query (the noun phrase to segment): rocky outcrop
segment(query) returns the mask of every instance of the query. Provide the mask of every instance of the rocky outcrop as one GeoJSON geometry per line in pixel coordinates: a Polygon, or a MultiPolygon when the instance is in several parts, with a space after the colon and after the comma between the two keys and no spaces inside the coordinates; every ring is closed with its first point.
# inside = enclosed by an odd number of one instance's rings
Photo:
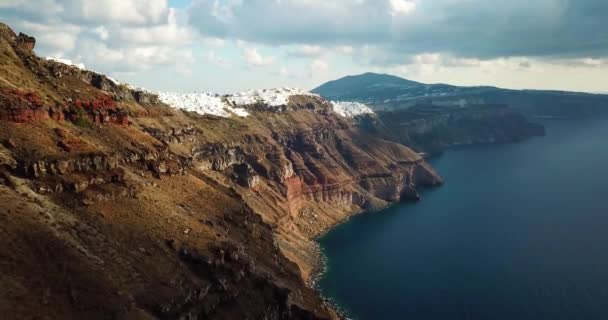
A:
{"type": "Polygon", "coordinates": [[[118,83],[104,75],[91,71],[82,69],[51,60],[45,61],[37,61],[36,65],[32,65],[33,69],[40,74],[49,77],[59,78],[64,77],[73,77],[100,90],[111,97],[116,101],[121,102],[135,102],[147,105],[156,105],[161,103],[157,95],[140,89],[136,89],[123,84],[118,83]]]}
{"type": "Polygon", "coordinates": [[[112,98],[106,95],[102,95],[92,100],[76,100],[74,103],[74,108],[70,109],[67,114],[67,118],[73,121],[80,121],[84,119],[87,119],[93,123],[100,124],[105,124],[112,123],[122,125],[129,125],[130,123],[128,113],[126,110],[118,107],[112,98]]]}
{"type": "Polygon", "coordinates": [[[81,173],[86,172],[92,172],[115,169],[123,165],[140,165],[145,166],[159,175],[167,173],[176,174],[181,173],[192,164],[189,159],[181,159],[170,154],[165,150],[159,151],[150,151],[134,152],[126,154],[86,154],[71,156],[55,157],[51,157],[33,160],[24,160],[20,161],[14,172],[29,178],[38,178],[50,175],[64,175],[77,172],[81,173]]]}
{"type": "MultiPolygon", "coordinates": [[[[49,157],[33,160],[8,161],[4,167],[15,175],[27,178],[32,180],[32,189],[41,194],[52,194],[63,195],[68,198],[72,197],[77,203],[89,205],[93,203],[135,196],[142,185],[146,185],[151,183],[137,182],[127,178],[125,167],[129,166],[141,175],[148,171],[155,177],[183,175],[191,165],[191,161],[171,155],[165,150],[158,151],[147,151],[127,153],[66,155],[58,157],[49,157]]],[[[73,147],[64,140],[60,140],[58,146],[67,152],[74,152],[73,147]]],[[[59,137],[69,138],[69,134],[65,130],[57,128],[59,137]]]]}
{"type": "Polygon", "coordinates": [[[49,113],[44,107],[43,103],[39,95],[34,92],[28,92],[16,89],[4,89],[0,91],[0,120],[9,121],[20,123],[24,123],[44,120],[49,118],[49,113]]]}
{"type": "Polygon", "coordinates": [[[235,164],[230,167],[230,177],[238,184],[242,186],[250,189],[254,189],[261,182],[261,178],[253,168],[252,166],[247,163],[242,163],[240,164],[235,164]]]}
{"type": "Polygon", "coordinates": [[[74,103],[70,103],[69,107],[65,105],[47,106],[41,98],[36,92],[30,92],[14,89],[5,89],[0,92],[0,120],[22,123],[37,122],[51,119],[58,121],[68,120],[80,124],[87,123],[129,125],[130,123],[128,114],[126,110],[117,106],[113,99],[108,96],[103,95],[91,100],[83,100],[77,99],[74,103]]]}
{"type": "Polygon", "coordinates": [[[170,144],[179,144],[187,142],[195,142],[198,130],[192,126],[187,126],[182,128],[171,128],[168,130],[162,130],[157,128],[147,127],[144,128],[144,131],[151,135],[155,138],[167,145],[170,144]]]}
{"type": "Polygon", "coordinates": [[[15,42],[18,48],[27,52],[31,53],[35,47],[36,42],[35,38],[27,35],[23,33],[19,33],[17,36],[12,29],[6,25],[0,22],[0,37],[8,40],[12,42],[15,42]]]}
{"type": "Polygon", "coordinates": [[[183,174],[186,168],[183,163],[177,160],[167,159],[169,160],[153,160],[147,162],[148,169],[152,171],[155,175],[155,176],[159,178],[163,175],[174,175],[183,174]]]}
{"type": "Polygon", "coordinates": [[[24,50],[30,52],[32,52],[35,46],[36,42],[35,38],[27,35],[23,33],[19,33],[16,40],[17,41],[17,45],[24,50]]]}
{"type": "Polygon", "coordinates": [[[134,98],[138,103],[152,105],[161,103],[159,98],[158,95],[146,91],[140,90],[132,90],[131,92],[134,98]]]}
{"type": "Polygon", "coordinates": [[[231,243],[223,243],[211,246],[209,255],[200,254],[196,250],[180,249],[178,254],[181,260],[185,262],[193,272],[203,277],[214,280],[191,293],[187,293],[188,298],[181,302],[160,306],[152,306],[154,312],[162,318],[174,318],[184,317],[194,319],[199,318],[232,318],[297,319],[323,319],[324,317],[303,309],[299,306],[290,302],[290,290],[281,287],[256,273],[256,264],[243,247],[239,247],[231,243]],[[230,309],[230,304],[238,297],[243,298],[245,295],[252,303],[250,308],[246,310],[230,309]],[[234,297],[226,296],[225,292],[231,292],[234,297]]]}
{"type": "Polygon", "coordinates": [[[115,155],[91,154],[73,158],[57,158],[55,159],[49,158],[37,160],[25,160],[20,162],[17,168],[17,171],[27,177],[34,178],[38,178],[50,175],[63,175],[75,172],[91,172],[103,170],[111,170],[117,168],[121,157],[115,155]]]}
{"type": "Polygon", "coordinates": [[[125,172],[121,169],[115,169],[113,170],[101,170],[86,174],[75,174],[47,177],[35,180],[34,186],[35,184],[34,190],[40,193],[60,193],[66,191],[76,193],[81,193],[85,191],[90,187],[95,186],[123,182],[125,179],[125,172]]]}

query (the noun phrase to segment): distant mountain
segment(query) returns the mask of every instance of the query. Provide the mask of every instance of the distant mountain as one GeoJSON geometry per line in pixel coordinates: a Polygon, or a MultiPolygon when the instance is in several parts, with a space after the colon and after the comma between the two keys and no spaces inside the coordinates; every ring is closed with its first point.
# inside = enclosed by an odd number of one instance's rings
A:
{"type": "Polygon", "coordinates": [[[486,105],[505,105],[533,116],[573,116],[588,115],[608,111],[608,95],[558,91],[536,90],[514,90],[504,89],[488,86],[463,87],[444,84],[425,84],[386,74],[367,73],[359,75],[346,77],[326,83],[311,91],[328,99],[335,100],[360,102],[368,105],[375,110],[401,110],[416,106],[462,107],[486,105]]]}
{"type": "Polygon", "coordinates": [[[372,97],[375,99],[391,98],[396,96],[404,90],[410,90],[424,85],[421,83],[404,79],[396,76],[372,73],[367,73],[357,76],[349,76],[336,80],[328,82],[313,90],[314,93],[320,94],[326,97],[341,100],[346,100],[351,99],[355,100],[368,97],[372,97]]]}
{"type": "Polygon", "coordinates": [[[443,97],[458,95],[496,89],[492,87],[461,87],[444,84],[426,84],[401,78],[396,76],[384,74],[370,73],[365,73],[360,75],[348,76],[332,81],[326,83],[311,91],[329,99],[336,100],[352,100],[367,103],[374,105],[392,105],[398,102],[399,103],[435,99],[443,97]]]}

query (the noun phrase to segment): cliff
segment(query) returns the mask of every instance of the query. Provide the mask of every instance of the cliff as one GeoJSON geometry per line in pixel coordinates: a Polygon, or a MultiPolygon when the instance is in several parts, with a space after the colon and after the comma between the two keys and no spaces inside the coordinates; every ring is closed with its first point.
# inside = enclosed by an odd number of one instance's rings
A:
{"type": "Polygon", "coordinates": [[[504,105],[516,112],[521,112],[530,118],[539,117],[565,117],[572,118],[596,116],[608,112],[608,95],[576,92],[541,90],[513,90],[487,86],[478,86],[468,87],[443,84],[428,84],[416,82],[385,74],[366,73],[361,75],[349,76],[328,82],[312,91],[332,100],[353,101],[366,103],[376,111],[401,111],[413,107],[429,106],[436,107],[480,107],[498,105],[504,105]]]}
{"type": "Polygon", "coordinates": [[[543,126],[529,121],[523,114],[503,105],[480,105],[482,106],[462,107],[418,106],[402,110],[384,111],[377,112],[373,115],[359,117],[357,121],[361,128],[375,135],[381,136],[387,139],[405,144],[420,152],[431,154],[439,153],[448,148],[456,146],[483,144],[517,142],[532,137],[545,135],[545,130],[543,126]]]}
{"type": "MultiPolygon", "coordinates": [[[[442,84],[425,84],[404,79],[394,76],[370,73],[356,76],[350,76],[324,84],[312,91],[329,99],[353,101],[357,103],[365,103],[376,115],[364,115],[357,117],[358,124],[367,131],[391,140],[406,144],[418,151],[428,153],[438,153],[449,147],[469,144],[515,142],[531,137],[544,135],[544,127],[528,120],[538,115],[565,114],[563,103],[552,103],[554,96],[549,93],[508,90],[490,87],[460,87],[442,84]]],[[[571,114],[578,112],[582,114],[586,111],[592,112],[591,105],[597,109],[600,105],[589,104],[591,95],[576,94],[572,93],[563,102],[570,103],[571,114]]]]}
{"type": "Polygon", "coordinates": [[[92,319],[333,319],[339,317],[308,284],[320,258],[312,239],[358,211],[378,208],[399,200],[418,200],[417,187],[439,185],[442,180],[417,153],[400,143],[385,140],[353,125],[351,121],[334,113],[330,103],[317,96],[292,96],[283,108],[265,108],[257,104],[245,106],[250,116],[222,118],[177,110],[162,103],[157,96],[118,84],[100,74],[40,58],[32,52],[36,40],[0,24],[0,145],[0,232],[4,241],[0,247],[0,281],[4,294],[0,296],[0,313],[11,318],[92,319]]]}

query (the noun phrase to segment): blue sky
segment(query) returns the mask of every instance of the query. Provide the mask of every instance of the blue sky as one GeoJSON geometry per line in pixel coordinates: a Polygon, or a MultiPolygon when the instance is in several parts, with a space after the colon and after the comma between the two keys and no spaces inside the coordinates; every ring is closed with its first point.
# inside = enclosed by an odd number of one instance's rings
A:
{"type": "Polygon", "coordinates": [[[60,57],[84,64],[90,69],[105,73],[119,80],[155,90],[229,92],[254,88],[288,86],[310,89],[325,82],[342,76],[370,71],[388,73],[423,82],[465,85],[493,85],[511,88],[558,89],[597,92],[608,92],[608,3],[603,0],[353,0],[23,0],[1,0],[0,5],[0,20],[10,25],[17,31],[35,36],[38,41],[36,50],[39,55],[60,57]]]}
{"type": "Polygon", "coordinates": [[[170,0],[169,2],[169,6],[182,9],[187,7],[189,5],[190,1],[191,0],[170,0]]]}

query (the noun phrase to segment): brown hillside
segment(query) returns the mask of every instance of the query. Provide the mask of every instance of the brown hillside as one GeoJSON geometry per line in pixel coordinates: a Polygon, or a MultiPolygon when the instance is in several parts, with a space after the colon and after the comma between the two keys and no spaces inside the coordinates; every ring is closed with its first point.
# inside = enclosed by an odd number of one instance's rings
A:
{"type": "Polygon", "coordinates": [[[0,24],[0,235],[3,240],[0,246],[0,314],[2,319],[330,319],[339,317],[308,285],[320,259],[312,239],[354,213],[404,199],[417,199],[416,187],[437,185],[442,181],[424,161],[406,146],[380,139],[358,130],[353,124],[331,112],[329,103],[317,97],[292,97],[286,112],[273,112],[251,105],[251,117],[220,118],[186,113],[162,104],[155,95],[118,85],[102,75],[39,58],[33,52],[35,40],[0,24]]]}

